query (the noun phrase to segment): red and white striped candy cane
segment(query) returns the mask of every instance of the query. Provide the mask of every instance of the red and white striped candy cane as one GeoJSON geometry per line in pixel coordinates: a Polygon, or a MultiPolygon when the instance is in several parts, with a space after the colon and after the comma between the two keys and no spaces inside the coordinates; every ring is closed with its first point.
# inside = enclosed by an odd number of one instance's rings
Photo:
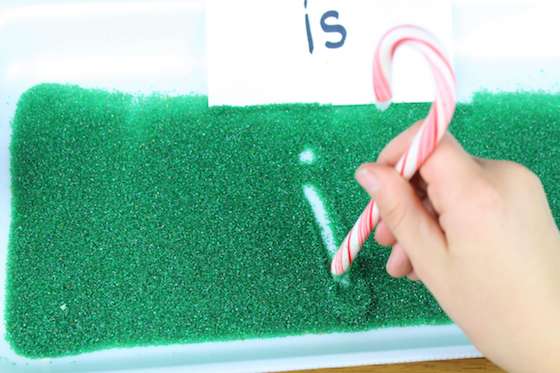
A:
{"type": "MultiPolygon", "coordinates": [[[[419,27],[410,25],[402,25],[389,30],[381,39],[375,53],[373,68],[373,85],[378,107],[384,109],[389,106],[392,98],[391,85],[391,65],[396,50],[402,46],[409,46],[420,52],[426,59],[430,67],[434,78],[436,95],[429,112],[412,141],[408,149],[400,159],[395,168],[405,179],[410,179],[432,152],[444,134],[452,118],[455,108],[455,78],[453,70],[440,45],[436,38],[427,31],[419,27]]],[[[362,246],[378,222],[380,217],[378,208],[375,202],[371,200],[341,245],[331,263],[331,272],[335,275],[340,275],[346,272],[359,252],[362,246]]]]}

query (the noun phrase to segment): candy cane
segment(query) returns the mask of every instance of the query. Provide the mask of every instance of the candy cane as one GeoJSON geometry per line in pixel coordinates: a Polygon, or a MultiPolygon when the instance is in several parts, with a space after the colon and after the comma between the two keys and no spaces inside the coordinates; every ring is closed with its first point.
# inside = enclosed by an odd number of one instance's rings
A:
{"type": "MultiPolygon", "coordinates": [[[[389,30],[382,38],[375,53],[373,68],[373,85],[378,107],[384,109],[389,106],[392,98],[391,85],[391,64],[396,50],[400,47],[406,45],[414,48],[424,56],[430,67],[434,78],[436,96],[427,115],[407,150],[395,166],[396,170],[406,179],[410,179],[432,152],[446,131],[455,110],[455,78],[453,70],[440,45],[433,35],[422,28],[410,25],[402,25],[389,30]]],[[[380,218],[379,210],[375,202],[371,200],[359,218],[342,243],[331,263],[331,272],[335,275],[340,275],[347,271],[380,218]]]]}

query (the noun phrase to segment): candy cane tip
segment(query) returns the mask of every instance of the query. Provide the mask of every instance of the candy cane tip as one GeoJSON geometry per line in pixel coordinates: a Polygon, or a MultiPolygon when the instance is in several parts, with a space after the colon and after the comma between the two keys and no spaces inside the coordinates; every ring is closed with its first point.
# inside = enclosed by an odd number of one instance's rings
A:
{"type": "Polygon", "coordinates": [[[331,275],[332,275],[334,279],[336,279],[343,275],[346,272],[342,272],[340,273],[335,270],[336,269],[331,268],[331,275]]]}
{"type": "Polygon", "coordinates": [[[391,100],[385,100],[387,101],[380,102],[376,102],[376,106],[378,110],[383,111],[385,111],[391,104],[391,100]]]}
{"type": "Polygon", "coordinates": [[[335,266],[335,261],[333,257],[333,260],[331,262],[330,271],[333,276],[336,276],[337,274],[335,266]]]}
{"type": "Polygon", "coordinates": [[[342,268],[342,272],[339,272],[336,263],[336,259],[333,258],[331,265],[330,271],[332,276],[336,279],[345,274],[345,272],[342,268]]]}

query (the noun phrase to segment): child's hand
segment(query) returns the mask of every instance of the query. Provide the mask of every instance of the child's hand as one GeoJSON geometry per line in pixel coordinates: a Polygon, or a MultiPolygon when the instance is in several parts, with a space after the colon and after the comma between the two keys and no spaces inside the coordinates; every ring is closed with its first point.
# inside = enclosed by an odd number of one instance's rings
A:
{"type": "Polygon", "coordinates": [[[376,241],[394,248],[387,264],[387,271],[395,277],[406,276],[420,279],[434,295],[448,315],[460,326],[483,353],[507,370],[529,372],[560,371],[560,235],[553,218],[540,180],[530,171],[517,163],[477,159],[466,153],[451,135],[446,134],[432,155],[421,168],[419,174],[409,183],[388,165],[395,164],[408,145],[418,124],[390,143],[380,156],[377,164],[367,164],[357,169],[356,178],[379,205],[382,221],[376,233],[376,241]]]}

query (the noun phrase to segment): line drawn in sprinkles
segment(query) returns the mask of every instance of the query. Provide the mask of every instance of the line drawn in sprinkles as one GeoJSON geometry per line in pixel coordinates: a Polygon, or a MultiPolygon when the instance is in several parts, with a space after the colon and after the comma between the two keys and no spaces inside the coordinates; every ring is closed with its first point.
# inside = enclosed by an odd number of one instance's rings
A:
{"type": "MultiPolygon", "coordinates": [[[[315,221],[319,228],[324,247],[325,247],[329,261],[333,259],[337,251],[338,247],[335,237],[334,231],[332,227],[333,222],[329,216],[326,206],[327,204],[323,201],[324,197],[322,198],[318,188],[310,183],[303,184],[303,193],[314,215],[315,221]]],[[[299,163],[305,165],[310,165],[314,164],[316,160],[316,156],[312,149],[306,148],[299,154],[299,163]]],[[[344,278],[340,278],[342,284],[347,285],[349,284],[348,278],[345,275],[344,278]]]]}
{"type": "Polygon", "coordinates": [[[316,188],[310,184],[306,184],[302,186],[304,194],[312,210],[315,220],[319,227],[324,245],[328,253],[329,258],[332,259],[336,253],[338,247],[335,242],[334,235],[331,225],[331,221],[329,217],[325,206],[316,188]]]}

